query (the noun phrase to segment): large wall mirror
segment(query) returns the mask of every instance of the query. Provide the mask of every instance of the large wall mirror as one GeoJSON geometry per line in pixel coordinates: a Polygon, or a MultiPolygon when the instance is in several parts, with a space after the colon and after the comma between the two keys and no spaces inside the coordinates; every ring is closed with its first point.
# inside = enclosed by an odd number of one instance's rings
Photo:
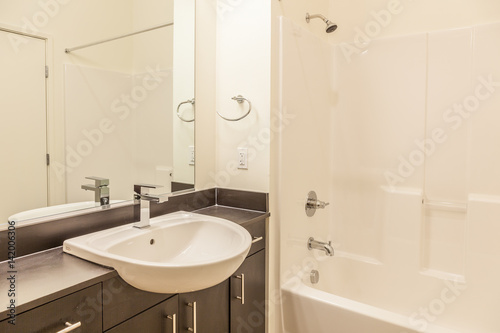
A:
{"type": "Polygon", "coordinates": [[[94,206],[94,192],[83,190],[82,185],[94,183],[92,176],[108,179],[111,204],[133,199],[133,184],[146,183],[164,186],[155,193],[169,193],[194,189],[194,106],[194,36],[195,0],[55,0],[51,2],[32,0],[0,0],[0,65],[2,73],[0,108],[3,119],[0,123],[0,148],[3,158],[0,180],[4,189],[1,194],[0,218],[4,220],[23,211],[43,209],[35,215],[21,217],[16,220],[94,206]],[[58,210],[44,208],[57,206],[58,210]]]}

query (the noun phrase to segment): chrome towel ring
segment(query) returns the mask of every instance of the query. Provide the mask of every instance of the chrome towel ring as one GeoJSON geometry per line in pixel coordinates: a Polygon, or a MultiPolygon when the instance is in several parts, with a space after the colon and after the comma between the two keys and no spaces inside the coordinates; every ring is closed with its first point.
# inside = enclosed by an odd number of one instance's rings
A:
{"type": "Polygon", "coordinates": [[[179,119],[185,122],[193,122],[195,119],[193,115],[193,119],[188,120],[183,118],[180,113],[179,110],[179,109],[181,105],[189,103],[194,106],[195,102],[195,98],[188,100],[180,103],[177,108],[177,115],[179,119]]]}
{"type": "Polygon", "coordinates": [[[233,119],[224,117],[217,111],[216,111],[219,116],[225,120],[230,121],[237,121],[242,119],[246,117],[250,113],[252,109],[252,105],[250,101],[242,96],[243,95],[239,95],[232,97],[232,100],[236,100],[239,104],[243,103],[245,101],[248,103],[249,107],[247,112],[242,116],[238,118],[233,119]]]}

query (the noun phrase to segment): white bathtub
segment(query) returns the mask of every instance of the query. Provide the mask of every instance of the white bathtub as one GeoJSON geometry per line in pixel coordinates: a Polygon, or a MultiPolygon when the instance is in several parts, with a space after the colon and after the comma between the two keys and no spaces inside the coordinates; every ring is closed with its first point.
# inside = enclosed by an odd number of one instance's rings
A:
{"type": "MultiPolygon", "coordinates": [[[[422,332],[408,326],[408,317],[331,294],[304,284],[296,279],[282,286],[283,321],[285,333],[413,333],[422,332]]],[[[429,333],[458,333],[458,332],[435,326],[430,326],[424,332],[429,333]]]]}

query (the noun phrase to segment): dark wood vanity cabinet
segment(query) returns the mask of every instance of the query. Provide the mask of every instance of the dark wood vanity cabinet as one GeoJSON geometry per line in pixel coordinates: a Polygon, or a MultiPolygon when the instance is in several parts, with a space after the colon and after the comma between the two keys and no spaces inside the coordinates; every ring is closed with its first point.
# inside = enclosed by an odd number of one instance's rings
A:
{"type": "Polygon", "coordinates": [[[260,220],[244,225],[253,237],[254,241],[247,257],[243,263],[231,277],[216,286],[195,292],[176,294],[161,294],[142,291],[131,286],[118,276],[110,278],[91,286],[19,314],[16,318],[16,326],[9,324],[7,319],[0,321],[0,332],[59,332],[71,324],[80,323],[81,326],[70,331],[75,333],[86,332],[126,333],[130,332],[165,333],[177,332],[182,333],[239,333],[265,333],[265,314],[266,253],[265,249],[266,239],[266,220],[260,220]]]}
{"type": "Polygon", "coordinates": [[[20,314],[15,319],[15,325],[10,324],[7,320],[0,322],[0,332],[10,332],[23,333],[28,332],[32,333],[37,332],[58,332],[70,326],[76,327],[70,332],[74,333],[97,332],[102,331],[101,301],[101,290],[100,283],[60,298],[20,314]]]}

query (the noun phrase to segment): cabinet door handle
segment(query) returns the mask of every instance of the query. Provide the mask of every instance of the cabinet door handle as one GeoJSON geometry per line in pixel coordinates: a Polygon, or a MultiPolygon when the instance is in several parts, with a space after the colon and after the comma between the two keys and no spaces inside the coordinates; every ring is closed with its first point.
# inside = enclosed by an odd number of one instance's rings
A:
{"type": "Polygon", "coordinates": [[[175,313],[171,315],[168,315],[165,317],[169,319],[172,320],[172,333],[177,333],[177,328],[176,315],[175,313]]]}
{"type": "Polygon", "coordinates": [[[243,273],[240,275],[234,276],[238,279],[241,279],[241,296],[236,296],[237,299],[241,300],[241,303],[242,305],[245,304],[245,277],[243,273]]]}
{"type": "Polygon", "coordinates": [[[72,324],[68,322],[65,323],[66,328],[63,329],[58,331],[57,333],[65,333],[70,332],[77,328],[81,326],[81,322],[78,322],[74,324],[72,324]]]}
{"type": "Polygon", "coordinates": [[[257,236],[253,236],[253,238],[252,243],[256,243],[264,239],[263,238],[262,236],[258,237],[257,236]]]}
{"type": "Polygon", "coordinates": [[[197,316],[196,307],[196,302],[191,302],[193,303],[187,303],[187,306],[192,307],[192,312],[193,324],[193,328],[189,327],[186,329],[190,332],[197,333],[196,316],[197,316]]]}

